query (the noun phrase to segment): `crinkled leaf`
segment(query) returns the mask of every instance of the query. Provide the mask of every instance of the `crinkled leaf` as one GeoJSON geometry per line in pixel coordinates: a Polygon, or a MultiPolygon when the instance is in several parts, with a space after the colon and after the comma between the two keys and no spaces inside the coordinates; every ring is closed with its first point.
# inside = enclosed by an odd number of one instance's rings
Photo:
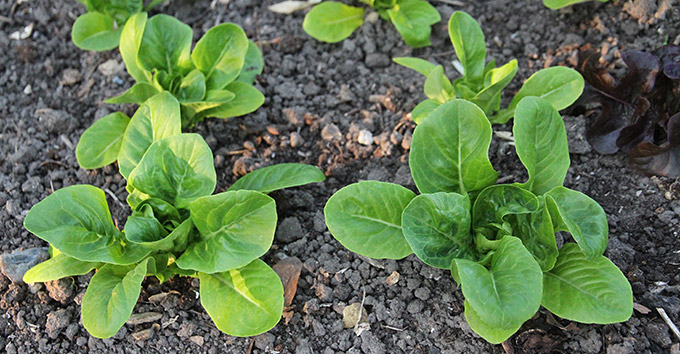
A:
{"type": "Polygon", "coordinates": [[[442,65],[437,65],[428,75],[424,85],[424,91],[427,97],[441,104],[442,104],[455,97],[451,83],[444,73],[442,65]]]}
{"type": "Polygon", "coordinates": [[[168,235],[168,232],[154,214],[153,209],[150,204],[145,204],[133,212],[128,218],[125,224],[124,231],[126,239],[136,244],[149,243],[161,240],[168,235]]]}
{"type": "Polygon", "coordinates": [[[275,201],[268,196],[259,192],[258,191],[230,191],[198,199],[190,205],[191,218],[199,232],[201,240],[191,245],[183,255],[177,260],[177,264],[180,268],[189,269],[211,274],[230,270],[245,266],[268,251],[273,241],[277,219],[275,201]]]}
{"type": "Polygon", "coordinates": [[[139,50],[147,21],[147,13],[141,12],[130,17],[121,31],[119,50],[122,58],[125,63],[128,73],[138,82],[151,82],[151,72],[144,69],[138,57],[139,50]]]}
{"type": "Polygon", "coordinates": [[[138,165],[129,175],[129,184],[138,190],[153,197],[162,199],[179,208],[186,208],[190,203],[198,198],[212,194],[216,185],[216,175],[212,152],[207,144],[200,135],[191,133],[176,135],[158,140],[151,145],[138,165]]]}
{"type": "Polygon", "coordinates": [[[264,193],[268,193],[276,190],[298,186],[325,180],[325,176],[319,169],[314,166],[296,163],[284,163],[262,168],[249,173],[237,180],[228,190],[234,191],[237,190],[252,190],[264,193]]]}
{"type": "Polygon", "coordinates": [[[554,221],[554,225],[557,231],[568,231],[576,241],[584,254],[591,259],[601,256],[604,252],[608,242],[608,225],[605,212],[599,204],[583,193],[559,186],[548,192],[546,197],[551,216],[554,221]]]}
{"type": "Polygon", "coordinates": [[[140,63],[147,71],[151,71],[155,69],[164,71],[170,74],[176,73],[185,74],[194,68],[190,54],[193,32],[191,28],[174,17],[162,14],[159,14],[154,16],[147,21],[137,55],[140,63]]]}
{"type": "Polygon", "coordinates": [[[117,104],[132,103],[140,105],[144,103],[148,99],[159,93],[159,89],[152,85],[148,83],[144,82],[138,82],[132,86],[129,90],[118,96],[110,98],[104,101],[107,103],[113,104],[117,104]]]}
{"type": "Polygon", "coordinates": [[[78,47],[85,50],[100,51],[110,50],[117,47],[120,39],[122,28],[114,29],[114,22],[113,18],[105,14],[97,12],[89,12],[78,17],[74,23],[71,34],[74,44],[78,47]]]}
{"type": "Polygon", "coordinates": [[[303,23],[303,28],[306,33],[317,40],[325,42],[334,43],[341,41],[347,38],[359,27],[363,24],[364,10],[365,9],[346,5],[335,1],[325,1],[317,5],[305,16],[303,23]]]}
{"type": "Polygon", "coordinates": [[[517,329],[535,314],[541,304],[543,275],[540,267],[518,238],[506,236],[501,239],[499,247],[494,252],[491,257],[489,268],[469,260],[458,259],[454,260],[460,278],[463,295],[470,306],[466,306],[466,316],[469,308],[474,310],[476,317],[488,326],[472,327],[475,322],[470,323],[471,327],[486,340],[496,344],[502,342],[510,336],[509,329],[517,329]],[[495,332],[496,328],[500,329],[499,333],[495,332]]]}
{"type": "Polygon", "coordinates": [[[420,124],[428,115],[442,104],[436,101],[431,99],[427,99],[419,103],[413,110],[411,114],[413,120],[416,124],[420,124]]]}
{"type": "Polygon", "coordinates": [[[60,253],[45,261],[33,267],[26,272],[23,278],[24,282],[29,283],[46,282],[72,276],[76,276],[86,274],[96,268],[99,268],[104,264],[100,262],[89,262],[81,261],[62,253],[60,253]]]}
{"type": "Polygon", "coordinates": [[[248,50],[248,40],[245,33],[241,27],[232,23],[224,23],[214,27],[207,31],[203,37],[198,41],[191,55],[196,68],[200,70],[205,76],[206,82],[206,86],[208,90],[217,90],[223,88],[238,77],[244,65],[246,54],[248,50]]]}
{"type": "Polygon", "coordinates": [[[153,267],[153,258],[149,257],[136,266],[118,266],[106,264],[92,277],[82,302],[82,323],[91,335],[98,338],[107,338],[116,334],[130,316],[141,292],[141,284],[146,275],[149,266],[153,267]]]}
{"type": "Polygon", "coordinates": [[[524,246],[533,256],[543,271],[548,271],[554,266],[559,252],[557,246],[555,236],[555,232],[550,214],[543,198],[539,196],[539,209],[537,212],[525,214],[514,214],[506,216],[505,219],[511,227],[512,231],[512,235],[521,239],[524,246]]]}
{"type": "Polygon", "coordinates": [[[101,118],[86,130],[81,137],[76,148],[76,155],[78,163],[82,168],[89,169],[99,168],[111,164],[117,160],[123,137],[131,118],[120,112],[116,112],[101,118]]]}
{"type": "Polygon", "coordinates": [[[200,281],[200,293],[201,303],[211,317],[218,329],[230,335],[237,336],[251,336],[260,334],[273,328],[280,321],[283,308],[283,285],[277,274],[261,260],[258,259],[241,268],[214,274],[198,273],[200,281]]]}
{"type": "Polygon", "coordinates": [[[262,74],[264,67],[263,55],[260,49],[256,43],[251,40],[248,40],[248,48],[245,56],[243,68],[242,68],[237,80],[249,84],[253,84],[256,76],[262,74]]]}
{"type": "Polygon", "coordinates": [[[493,168],[489,160],[488,155],[492,132],[490,123],[479,107],[472,103],[462,100],[453,100],[442,105],[431,113],[428,117],[417,126],[413,135],[409,165],[414,180],[421,193],[452,192],[463,194],[481,189],[496,182],[498,174],[493,168]]]}
{"type": "Polygon", "coordinates": [[[363,181],[345,187],[336,192],[328,201],[324,209],[326,223],[332,235],[345,247],[351,251],[372,258],[400,259],[410,255],[412,251],[402,232],[402,213],[408,204],[415,196],[413,192],[401,186],[395,184],[373,181],[363,181]]]}
{"type": "Polygon", "coordinates": [[[441,19],[439,12],[430,4],[426,1],[420,0],[399,0],[398,5],[386,10],[391,21],[407,45],[416,48],[427,46],[431,44],[429,39],[431,31],[431,25],[438,23],[441,19]]]}
{"type": "Polygon", "coordinates": [[[398,64],[404,66],[408,68],[416,71],[426,77],[432,72],[436,66],[428,61],[420,58],[408,57],[398,57],[393,59],[393,61],[398,64]]]}
{"type": "Polygon", "coordinates": [[[528,172],[529,178],[522,186],[538,195],[541,195],[556,187],[563,185],[570,163],[569,152],[565,127],[561,117],[555,108],[546,100],[536,97],[526,97],[518,105],[516,111],[513,132],[517,154],[528,172]]]}
{"type": "Polygon", "coordinates": [[[440,193],[417,195],[403,211],[402,218],[403,235],[413,251],[422,261],[431,266],[444,269],[450,269],[453,259],[468,259],[474,262],[477,258],[471,233],[471,217],[470,213],[471,205],[469,197],[455,193],[440,193]]]}
{"type": "Polygon", "coordinates": [[[672,178],[676,178],[680,177],[680,112],[670,118],[667,124],[667,142],[661,146],[648,142],[640,143],[629,151],[632,165],[645,173],[650,174],[667,176],[672,178]]]}
{"type": "Polygon", "coordinates": [[[517,60],[513,60],[501,67],[492,69],[485,74],[485,88],[474,96],[471,101],[476,104],[488,115],[499,109],[500,105],[500,95],[502,91],[511,81],[517,73],[517,60]]]}
{"type": "Polygon", "coordinates": [[[137,262],[146,256],[151,251],[125,246],[121,239],[121,233],[116,228],[113,223],[104,192],[98,188],[88,185],[73,185],[56,191],[45,199],[33,206],[24,220],[24,227],[30,232],[51,244],[65,254],[82,261],[95,262],[103,262],[117,264],[131,264],[137,262]]]}
{"type": "Polygon", "coordinates": [[[465,80],[469,82],[477,82],[482,83],[486,58],[486,47],[484,35],[481,27],[476,20],[466,13],[461,11],[454,12],[449,21],[449,35],[457,56],[464,69],[465,80]]]}
{"type": "Polygon", "coordinates": [[[566,319],[583,323],[594,323],[605,324],[628,321],[633,312],[633,296],[631,287],[625,276],[610,260],[603,256],[599,256],[594,259],[589,259],[584,255],[576,244],[568,243],[562,247],[555,267],[549,272],[544,273],[544,285],[542,305],[555,314],[566,319]]]}
{"type": "Polygon", "coordinates": [[[120,172],[127,180],[129,175],[137,165],[153,142],[163,138],[176,135],[181,133],[181,121],[179,104],[175,98],[168,92],[162,92],[149,99],[142,105],[137,110],[133,116],[124,135],[118,158],[119,164],[120,172]]]}
{"type": "Polygon", "coordinates": [[[486,188],[478,195],[473,206],[473,229],[477,232],[481,232],[485,230],[484,235],[491,239],[496,238],[496,231],[503,231],[503,234],[507,234],[502,227],[506,216],[518,214],[528,214],[533,213],[539,210],[539,201],[537,197],[530,192],[515,185],[503,184],[498,184],[486,188]]]}

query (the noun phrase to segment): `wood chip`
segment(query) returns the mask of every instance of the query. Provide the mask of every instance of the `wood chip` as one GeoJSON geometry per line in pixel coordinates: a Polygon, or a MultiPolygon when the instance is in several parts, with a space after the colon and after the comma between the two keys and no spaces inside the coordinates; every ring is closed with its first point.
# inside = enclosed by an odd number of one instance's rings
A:
{"type": "Polygon", "coordinates": [[[634,303],[633,306],[634,309],[638,312],[645,315],[650,313],[651,311],[651,310],[643,305],[636,303],[634,303]]]}
{"type": "Polygon", "coordinates": [[[155,324],[150,328],[133,333],[132,336],[135,340],[140,341],[148,340],[148,339],[152,338],[156,331],[160,329],[160,325],[159,324],[155,324]]]}
{"type": "Polygon", "coordinates": [[[131,325],[135,325],[147,323],[154,322],[162,318],[162,314],[155,312],[146,312],[144,313],[140,313],[131,315],[129,319],[126,322],[126,324],[131,325]]]}
{"type": "Polygon", "coordinates": [[[393,271],[386,279],[385,282],[390,286],[395,284],[399,281],[400,275],[397,271],[393,271]]]}
{"type": "Polygon", "coordinates": [[[289,257],[282,260],[272,267],[273,269],[281,279],[284,287],[284,306],[290,306],[296,293],[299,279],[303,263],[296,257],[289,257]]]}

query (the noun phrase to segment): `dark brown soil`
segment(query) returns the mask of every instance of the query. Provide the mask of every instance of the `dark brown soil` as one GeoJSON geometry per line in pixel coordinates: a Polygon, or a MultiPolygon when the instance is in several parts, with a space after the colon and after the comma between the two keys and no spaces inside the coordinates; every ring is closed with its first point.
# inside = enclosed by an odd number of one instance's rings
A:
{"type": "MultiPolygon", "coordinates": [[[[251,115],[227,121],[210,120],[196,126],[214,151],[221,192],[240,175],[257,167],[283,162],[303,162],[319,166],[329,177],[324,183],[273,193],[278,205],[280,222],[286,221],[265,261],[272,264],[284,256],[297,256],[304,264],[290,319],[257,338],[233,338],[218,331],[198,302],[197,280],[177,279],[164,284],[148,278],[135,313],[154,311],[163,314],[150,338],[138,341],[132,334],[153,325],[126,326],[114,337],[103,341],[89,336],[80,323],[79,304],[90,276],[45,285],[14,284],[0,275],[0,347],[9,353],[134,352],[283,353],[502,353],[503,347],[490,345],[473,333],[464,321],[462,295],[447,272],[426,266],[412,256],[400,261],[369,261],[345,250],[331,236],[324,225],[322,208],[333,191],[364,178],[394,182],[414,188],[407,165],[410,137],[414,127],[407,114],[423,98],[423,77],[391,62],[390,57],[411,55],[443,63],[451,77],[457,75],[450,63],[454,58],[444,22],[435,27],[432,47],[416,50],[406,47],[392,26],[384,22],[368,23],[346,41],[332,45],[313,41],[300,29],[304,12],[285,17],[266,10],[273,0],[190,1],[176,0],[158,10],[178,17],[195,29],[195,39],[218,22],[238,22],[262,46],[267,67],[256,83],[267,99],[263,107],[251,115]],[[359,336],[342,326],[342,306],[361,301],[364,294],[370,329],[359,336]],[[368,130],[376,138],[370,147],[357,143],[360,130],[368,130]],[[397,284],[387,285],[384,279],[395,271],[401,275],[397,284]],[[169,293],[161,302],[151,302],[150,295],[169,293]]],[[[78,50],[70,41],[70,26],[83,9],[76,1],[0,1],[0,176],[0,253],[46,245],[21,227],[28,209],[56,189],[84,182],[109,190],[109,202],[117,222],[122,225],[127,211],[122,202],[126,196],[124,181],[113,166],[93,171],[79,169],[73,149],[83,131],[96,119],[119,108],[132,114],[135,107],[106,105],[102,101],[132,85],[117,51],[94,53],[78,50]],[[23,40],[9,39],[11,33],[33,24],[33,35],[23,40]],[[113,72],[101,69],[108,60],[113,72]]],[[[677,341],[655,308],[663,308],[675,323],[680,323],[680,183],[670,179],[641,176],[629,168],[625,155],[604,156],[593,153],[582,135],[589,118],[566,117],[573,155],[567,186],[586,193],[602,204],[610,221],[610,242],[607,254],[632,282],[635,302],[652,311],[645,314],[637,310],[627,323],[608,325],[575,324],[551,317],[543,309],[510,340],[516,353],[625,353],[668,352],[677,341]]],[[[577,47],[589,43],[605,52],[605,59],[615,61],[623,49],[649,50],[680,39],[680,8],[661,9],[668,1],[621,0],[587,3],[568,10],[549,11],[538,0],[504,1],[466,1],[463,7],[448,6],[445,1],[432,1],[446,20],[454,10],[463,9],[479,20],[487,37],[490,57],[502,64],[516,57],[521,67],[509,91],[517,90],[524,79],[545,66],[574,64],[577,47]]],[[[511,145],[496,138],[490,154],[495,167],[511,181],[522,181],[526,175],[511,145]]]]}

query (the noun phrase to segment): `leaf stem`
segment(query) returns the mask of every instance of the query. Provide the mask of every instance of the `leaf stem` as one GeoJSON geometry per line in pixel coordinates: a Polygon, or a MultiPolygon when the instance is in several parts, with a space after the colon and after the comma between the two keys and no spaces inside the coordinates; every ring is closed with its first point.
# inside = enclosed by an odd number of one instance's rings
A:
{"type": "Polygon", "coordinates": [[[477,248],[481,253],[485,253],[495,250],[500,246],[501,240],[490,240],[480,233],[475,234],[475,244],[477,248]]]}
{"type": "Polygon", "coordinates": [[[160,4],[166,0],[151,0],[143,9],[144,12],[148,12],[149,11],[160,4]]]}

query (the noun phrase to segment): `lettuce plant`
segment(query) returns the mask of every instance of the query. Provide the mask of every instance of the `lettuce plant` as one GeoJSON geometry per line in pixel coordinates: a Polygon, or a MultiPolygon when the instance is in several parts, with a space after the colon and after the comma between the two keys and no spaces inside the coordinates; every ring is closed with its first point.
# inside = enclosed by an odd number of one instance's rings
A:
{"type": "Polygon", "coordinates": [[[148,19],[146,13],[138,13],[129,18],[123,29],[121,35],[120,51],[128,72],[137,81],[130,89],[121,95],[107,100],[106,103],[132,103],[141,104],[150,97],[162,91],[171,92],[181,104],[182,127],[188,128],[208,117],[225,118],[238,116],[253,112],[264,103],[264,96],[252,85],[255,75],[261,73],[263,68],[262,54],[255,43],[247,39],[245,32],[238,25],[231,23],[220,24],[212,28],[197,42],[195,48],[191,51],[193,32],[191,28],[173,17],[161,14],[148,19]]]}
{"type": "Polygon", "coordinates": [[[78,17],[75,22],[72,29],[72,40],[76,46],[84,50],[101,51],[113,49],[118,46],[123,26],[131,16],[139,12],[145,12],[150,10],[161,3],[166,0],[150,0],[144,6],[144,0],[77,0],[86,6],[88,12],[78,17]]]}
{"type": "Polygon", "coordinates": [[[549,101],[536,97],[525,97],[517,104],[513,129],[517,154],[529,173],[526,183],[495,184],[498,176],[487,157],[493,130],[483,111],[476,105],[464,100],[452,100],[435,109],[414,131],[409,163],[412,175],[420,195],[396,184],[373,181],[363,181],[340,189],[327,202],[324,212],[329,230],[340,243],[351,251],[373,258],[401,259],[413,253],[426,264],[451,271],[452,276],[461,287],[465,300],[465,316],[471,328],[489,342],[498,343],[505,341],[536,313],[541,305],[560,317],[584,323],[609,323],[625,321],[632,315],[632,289],[625,276],[603,253],[608,242],[608,224],[603,209],[585,194],[562,187],[570,163],[565,127],[559,114],[549,101]],[[557,231],[568,231],[575,242],[566,242],[560,248],[555,236],[557,231]]]}
{"type": "MultiPolygon", "coordinates": [[[[592,0],[543,0],[543,4],[547,7],[554,10],[559,9],[576,4],[585,2],[590,1],[594,1],[592,0]]],[[[596,1],[602,2],[606,2],[609,0],[598,0],[596,1]]]]}
{"type": "Polygon", "coordinates": [[[501,94],[517,73],[517,59],[497,68],[494,60],[486,64],[486,51],[484,35],[480,26],[471,16],[464,12],[456,11],[449,20],[449,35],[455,51],[461,65],[461,77],[452,82],[447,78],[441,65],[435,65],[423,59],[407,57],[393,58],[396,63],[417,71],[426,77],[424,92],[428,98],[417,105],[412,112],[413,121],[420,123],[427,115],[440,105],[452,99],[460,98],[473,102],[483,110],[492,123],[503,124],[513,117],[516,106],[523,97],[536,96],[546,99],[558,110],[568,107],[582,94],[584,81],[580,74],[574,70],[564,67],[553,67],[541,70],[535,73],[523,84],[506,109],[500,110],[501,94]]]}
{"type": "Polygon", "coordinates": [[[96,268],[82,302],[82,323],[94,337],[106,338],[114,335],[129,318],[140,294],[142,281],[147,276],[155,276],[162,282],[176,275],[200,278],[200,302],[220,330],[235,336],[251,336],[270,330],[280,320],[283,304],[283,286],[277,274],[259,258],[268,251],[272,243],[277,221],[275,201],[265,194],[275,190],[322,181],[323,173],[314,167],[301,164],[283,164],[262,168],[246,175],[224,192],[213,195],[216,184],[216,174],[211,150],[199,134],[180,133],[179,103],[170,94],[163,93],[150,99],[151,115],[137,114],[129,121],[125,137],[134,139],[133,146],[121,145],[120,170],[127,180],[131,212],[121,232],[113,222],[103,191],[91,185],[75,185],[58,190],[31,208],[24,221],[25,228],[50,244],[55,251],[52,258],[30,269],[23,278],[27,283],[48,281],[87,273],[96,268]],[[159,114],[167,114],[163,119],[157,119],[159,114]]]}
{"type": "MultiPolygon", "coordinates": [[[[432,25],[440,21],[441,17],[436,9],[425,0],[359,0],[363,3],[376,10],[380,17],[392,23],[405,41],[407,45],[416,48],[427,46],[431,44],[429,39],[432,25]]],[[[363,8],[350,6],[334,1],[324,1],[313,8],[305,17],[303,24],[304,31],[312,37],[320,41],[334,43],[341,41],[347,38],[358,28],[363,24],[365,11],[363,8]]]]}

